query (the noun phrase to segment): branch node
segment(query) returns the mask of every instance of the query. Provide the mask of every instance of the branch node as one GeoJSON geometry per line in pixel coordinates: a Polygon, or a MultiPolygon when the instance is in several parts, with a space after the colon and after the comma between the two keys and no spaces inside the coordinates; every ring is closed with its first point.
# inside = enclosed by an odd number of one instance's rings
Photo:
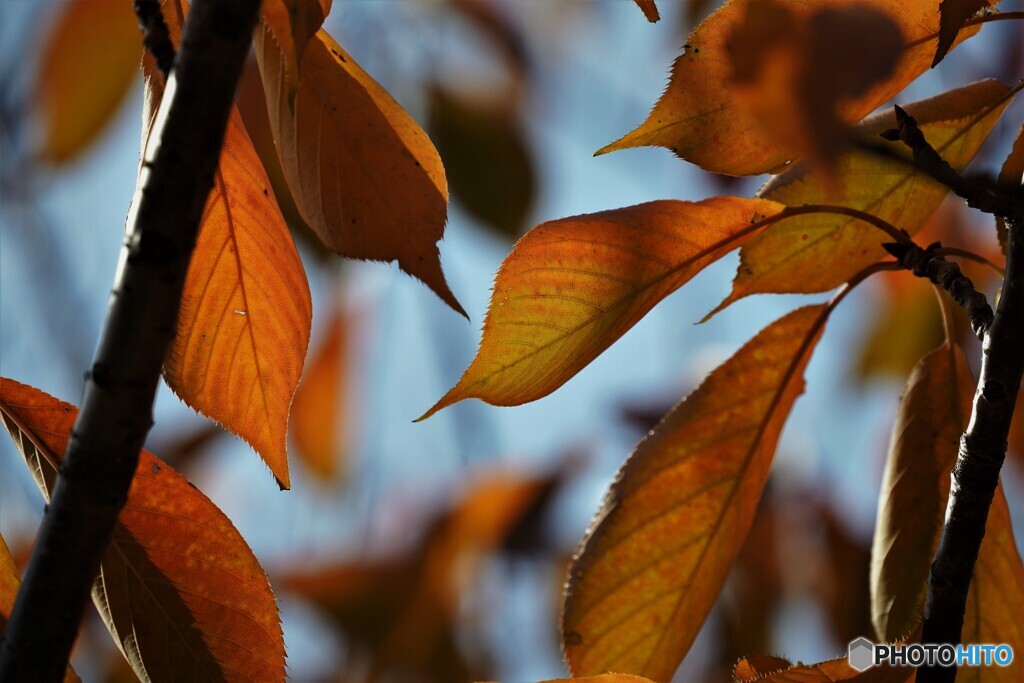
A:
{"type": "Polygon", "coordinates": [[[896,258],[902,268],[912,271],[915,276],[927,279],[940,287],[950,294],[951,298],[967,312],[973,330],[978,339],[982,339],[995,318],[992,309],[984,295],[976,290],[972,281],[962,273],[959,265],[948,261],[938,253],[942,246],[940,242],[935,242],[923,249],[914,242],[907,243],[887,243],[882,246],[896,258]]]}

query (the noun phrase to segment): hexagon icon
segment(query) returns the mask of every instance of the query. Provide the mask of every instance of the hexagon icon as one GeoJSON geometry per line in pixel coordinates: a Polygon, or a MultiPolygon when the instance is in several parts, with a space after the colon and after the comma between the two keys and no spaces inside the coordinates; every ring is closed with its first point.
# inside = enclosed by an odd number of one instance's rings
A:
{"type": "Polygon", "coordinates": [[[863,671],[873,666],[874,662],[873,653],[874,647],[870,640],[860,637],[849,643],[848,650],[848,662],[850,666],[858,671],[863,671]]]}

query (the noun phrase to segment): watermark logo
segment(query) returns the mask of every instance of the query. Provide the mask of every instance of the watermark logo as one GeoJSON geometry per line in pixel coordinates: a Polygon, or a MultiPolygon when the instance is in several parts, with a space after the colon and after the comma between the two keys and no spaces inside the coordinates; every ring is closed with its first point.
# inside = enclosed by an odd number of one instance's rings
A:
{"type": "Polygon", "coordinates": [[[848,644],[848,661],[851,667],[861,672],[876,665],[885,663],[895,666],[907,666],[918,667],[927,665],[944,667],[961,666],[996,666],[1005,667],[1012,663],[1014,656],[1013,648],[1006,644],[923,644],[911,643],[891,645],[874,643],[862,636],[848,644]]]}

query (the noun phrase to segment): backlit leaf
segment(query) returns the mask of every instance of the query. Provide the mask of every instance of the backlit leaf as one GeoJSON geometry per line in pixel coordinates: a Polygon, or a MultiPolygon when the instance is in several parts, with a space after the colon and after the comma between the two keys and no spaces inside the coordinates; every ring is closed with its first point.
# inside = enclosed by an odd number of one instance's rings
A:
{"type": "MultiPolygon", "coordinates": [[[[242,680],[271,681],[284,679],[284,644],[274,596],[262,568],[229,519],[195,487],[152,454],[142,450],[136,474],[93,589],[93,600],[104,622],[139,678],[145,681],[242,680]]],[[[47,501],[78,410],[36,389],[0,377],[0,415],[47,501]]]]}
{"type": "MultiPolygon", "coordinates": [[[[1015,653],[1024,652],[1024,624],[1020,617],[1024,610],[1024,566],[1014,538],[1009,507],[1001,484],[997,489],[990,508],[983,540],[974,569],[965,612],[962,643],[1004,643],[1010,645],[1015,653]]],[[[1009,666],[971,667],[959,667],[957,683],[1013,683],[1024,680],[1024,660],[1017,655],[1009,666]]],[[[945,472],[943,478],[948,489],[949,477],[945,472]]]]}
{"type": "MultiPolygon", "coordinates": [[[[619,140],[601,149],[599,153],[640,146],[662,146],[670,149],[682,158],[710,171],[735,175],[751,175],[778,170],[799,155],[795,146],[782,144],[773,133],[760,124],[756,115],[741,103],[738,93],[731,87],[732,67],[726,51],[726,41],[743,19],[746,3],[742,0],[731,0],[701,23],[689,37],[683,53],[674,63],[668,88],[643,124],[619,140]]],[[[849,125],[854,123],[894,96],[929,66],[937,41],[939,16],[931,0],[866,0],[861,4],[885,12],[898,26],[906,42],[893,76],[843,104],[839,110],[840,119],[849,125]]],[[[786,7],[797,15],[809,14],[817,10],[844,6],[837,0],[809,0],[805,2],[786,2],[786,7]]],[[[979,30],[973,27],[961,33],[961,40],[979,30]]]]}
{"type": "Polygon", "coordinates": [[[350,330],[345,328],[349,322],[340,311],[336,311],[326,329],[317,351],[308,365],[295,397],[291,412],[291,429],[299,459],[317,476],[326,481],[333,481],[340,475],[344,467],[343,443],[349,431],[351,406],[348,388],[348,362],[350,330]]]}
{"type": "Polygon", "coordinates": [[[737,681],[755,680],[759,683],[837,683],[841,681],[852,683],[911,683],[915,678],[915,671],[909,668],[873,667],[861,672],[851,667],[845,657],[814,664],[807,665],[801,664],[755,679],[736,678],[737,681]]]}
{"type": "Polygon", "coordinates": [[[655,0],[635,0],[636,4],[640,7],[648,21],[652,23],[656,22],[660,19],[660,15],[655,3],[655,0]]]}
{"type": "Polygon", "coordinates": [[[840,106],[862,96],[874,86],[891,77],[901,54],[904,42],[900,29],[886,12],[860,3],[820,8],[814,13],[792,13],[785,4],[769,0],[747,2],[744,15],[725,41],[725,50],[732,65],[731,86],[739,103],[756,118],[762,129],[816,164],[830,168],[836,157],[849,143],[848,122],[843,119],[840,106]]]}
{"type": "MultiPolygon", "coordinates": [[[[785,219],[769,227],[743,247],[732,292],[712,313],[718,312],[736,300],[755,293],[806,293],[826,291],[839,285],[865,267],[887,256],[880,243],[892,241],[875,228],[854,218],[824,214],[812,214],[785,219]]],[[[837,160],[831,179],[803,163],[769,180],[757,195],[791,206],[819,203],[844,206],[865,211],[914,234],[922,227],[947,194],[947,188],[914,171],[909,165],[864,151],[848,151],[837,160]]],[[[906,106],[907,111],[917,118],[926,137],[952,166],[961,171],[976,153],[1016,91],[994,80],[985,80],[906,106]]],[[[871,141],[880,140],[879,133],[895,125],[895,113],[889,110],[867,119],[856,130],[871,141]]],[[[902,143],[889,143],[896,154],[907,155],[902,143]]]]}
{"type": "Polygon", "coordinates": [[[873,379],[887,379],[904,380],[927,352],[942,343],[944,337],[942,314],[935,302],[935,295],[932,284],[922,279],[906,277],[906,273],[887,273],[877,279],[879,284],[885,283],[871,298],[870,310],[875,313],[863,320],[862,329],[863,336],[850,356],[852,378],[861,384],[873,379]]]}
{"type": "MultiPolygon", "coordinates": [[[[262,165],[234,106],[228,122],[220,163],[204,213],[182,295],[177,334],[165,361],[164,375],[168,384],[189,406],[219,422],[250,444],[268,465],[282,489],[290,486],[286,446],[289,409],[300,377],[309,339],[312,311],[306,275],[262,165]]],[[[146,60],[146,122],[150,121],[162,94],[162,81],[146,60]]],[[[172,11],[164,10],[175,42],[181,33],[172,11]]]]}
{"type": "Polygon", "coordinates": [[[911,374],[897,414],[880,496],[878,519],[873,543],[871,572],[872,618],[878,637],[887,642],[909,635],[918,622],[929,568],[942,525],[945,499],[942,489],[949,490],[948,473],[957,454],[960,437],[969,419],[975,382],[961,347],[945,343],[923,358],[911,374]]]}
{"type": "Polygon", "coordinates": [[[743,243],[752,234],[751,224],[782,209],[774,202],[720,196],[695,203],[667,200],[547,222],[534,228],[518,242],[497,273],[479,350],[458,384],[420,419],[465,398],[479,398],[493,405],[517,405],[543,397],[559,387],[611,345],[653,307],[708,265],[743,243]]]}
{"type": "Polygon", "coordinates": [[[936,66],[944,57],[953,45],[960,30],[965,22],[981,10],[995,3],[991,0],[942,0],[940,7],[940,24],[939,39],[931,67],[936,66]]]}
{"type": "Polygon", "coordinates": [[[261,7],[261,19],[269,31],[281,53],[285,88],[290,100],[293,102],[298,88],[301,60],[308,42],[319,29],[330,10],[332,0],[263,0],[261,7]]]}
{"type": "Polygon", "coordinates": [[[92,0],[71,0],[60,7],[56,23],[44,46],[38,75],[33,78],[32,104],[41,124],[40,156],[49,162],[58,163],[68,161],[91,143],[110,121],[128,92],[142,59],[142,36],[130,2],[116,2],[92,0]]]}
{"type": "Polygon", "coordinates": [[[192,407],[218,421],[251,444],[269,466],[283,489],[290,486],[286,447],[289,408],[301,374],[309,338],[312,313],[310,295],[303,267],[256,153],[242,125],[237,109],[233,108],[225,140],[225,145],[185,284],[176,337],[165,362],[165,378],[169,386],[192,407]]]}
{"type": "Polygon", "coordinates": [[[764,655],[752,655],[740,659],[736,664],[733,670],[733,680],[737,683],[751,683],[755,680],[769,674],[784,670],[792,667],[792,663],[785,659],[780,657],[764,655]]]}
{"type": "MultiPolygon", "coordinates": [[[[942,528],[950,483],[950,475],[957,456],[960,436],[968,423],[975,382],[961,349],[945,344],[922,359],[910,379],[897,416],[879,504],[879,521],[875,533],[872,562],[872,614],[879,637],[892,640],[892,634],[907,635],[920,620],[929,568],[942,528]]],[[[1001,484],[996,490],[970,588],[964,624],[963,643],[1008,643],[1017,651],[1024,646],[1024,632],[1018,615],[1024,610],[1024,568],[1015,543],[1005,496],[1001,484]]],[[[965,681],[1008,683],[1024,676],[1024,662],[1015,661],[1010,667],[962,667],[956,679],[965,681]]]]}
{"type": "Polygon", "coordinates": [[[6,620],[9,616],[20,584],[19,574],[14,561],[1,534],[0,537],[0,634],[6,625],[6,620]]]}
{"type": "MultiPolygon", "coordinates": [[[[0,535],[0,635],[1,637],[6,627],[7,620],[11,613],[20,584],[19,572],[4,539],[0,535]]],[[[64,683],[80,683],[80,679],[69,665],[65,671],[64,683]]]]}
{"type": "Polygon", "coordinates": [[[643,440],[623,466],[575,559],[567,588],[562,620],[562,641],[571,672],[582,674],[613,670],[627,671],[669,681],[701,627],[750,528],[765,484],[779,436],[792,406],[804,387],[803,372],[831,309],[821,304],[798,309],[766,328],[717,369],[643,440]]]}
{"type": "Polygon", "coordinates": [[[600,674],[602,675],[579,677],[564,679],[552,679],[540,683],[653,683],[651,680],[643,677],[626,674],[612,673],[600,674]]]}
{"type": "Polygon", "coordinates": [[[268,110],[284,172],[301,215],[329,248],[341,255],[354,258],[397,262],[402,270],[422,280],[456,311],[465,314],[444,280],[437,243],[442,237],[447,214],[447,185],[441,160],[426,134],[400,105],[321,29],[308,43],[302,62],[299,86],[293,107],[289,107],[282,55],[266,31],[257,30],[253,43],[266,90],[268,110]]]}

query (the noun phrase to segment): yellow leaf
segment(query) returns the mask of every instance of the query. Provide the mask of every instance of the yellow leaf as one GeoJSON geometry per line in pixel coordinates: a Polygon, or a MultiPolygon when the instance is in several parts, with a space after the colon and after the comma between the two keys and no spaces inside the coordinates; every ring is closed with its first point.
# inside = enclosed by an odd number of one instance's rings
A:
{"type": "Polygon", "coordinates": [[[125,97],[139,67],[142,54],[142,37],[130,2],[87,0],[71,0],[61,8],[58,19],[43,48],[40,69],[33,82],[32,102],[41,122],[40,157],[52,163],[66,162],[83,150],[107,125],[125,97]]]}
{"type": "Polygon", "coordinates": [[[948,492],[948,473],[957,454],[960,437],[969,419],[975,382],[962,349],[947,342],[924,357],[910,375],[897,415],[880,495],[878,518],[873,542],[871,570],[871,616],[878,637],[887,642],[909,635],[919,621],[928,571],[942,526],[945,498],[943,487],[948,492]]]}
{"type": "MultiPolygon", "coordinates": [[[[177,334],[165,362],[164,375],[168,384],[189,406],[219,422],[246,441],[264,458],[282,489],[290,486],[286,446],[289,409],[300,377],[309,339],[312,312],[310,295],[305,272],[262,165],[236,109],[232,107],[220,163],[204,213],[182,295],[177,334]]],[[[146,60],[146,122],[150,121],[162,94],[162,81],[146,60]]],[[[181,36],[173,8],[164,7],[173,40],[181,36]]]]}
{"type": "MultiPolygon", "coordinates": [[[[740,263],[731,293],[708,317],[737,300],[755,293],[806,293],[826,291],[838,286],[865,267],[887,256],[880,243],[888,241],[874,228],[855,218],[820,214],[783,219],[750,241],[740,252],[740,263]]],[[[757,196],[792,206],[807,204],[839,205],[868,212],[914,234],[922,227],[947,194],[947,189],[901,161],[884,159],[869,152],[849,151],[837,160],[831,179],[802,163],[768,181],[757,196]]],[[[917,118],[927,138],[952,166],[961,171],[973,158],[1016,91],[994,80],[985,80],[906,106],[907,111],[917,118]]],[[[895,114],[888,110],[864,121],[856,130],[868,139],[881,141],[878,133],[895,126],[895,114]]],[[[908,155],[901,143],[883,143],[902,156],[908,155]]]]}
{"type": "Polygon", "coordinates": [[[826,305],[799,308],[762,331],[706,379],[702,386],[673,409],[638,447],[621,469],[572,565],[562,618],[562,641],[571,671],[579,675],[616,669],[669,681],[700,629],[752,524],[783,425],[804,384],[803,373],[831,309],[826,305]]]}
{"type": "Polygon", "coordinates": [[[444,280],[437,243],[442,237],[447,214],[447,185],[441,160],[426,134],[400,105],[321,29],[308,43],[302,63],[294,108],[289,107],[282,55],[265,31],[257,30],[254,45],[267,96],[268,110],[284,172],[301,215],[326,245],[340,255],[367,260],[397,261],[402,270],[422,280],[456,311],[465,314],[444,280]]]}
{"type": "Polygon", "coordinates": [[[758,219],[778,213],[782,205],[762,200],[721,197],[695,202],[667,200],[548,222],[535,227],[517,243],[498,271],[478,353],[457,385],[420,419],[460,400],[477,397],[493,405],[517,405],[543,397],[558,388],[623,335],[656,304],[691,279],[700,270],[743,243],[759,226],[752,226],[758,219]]]}
{"type": "Polygon", "coordinates": [[[636,4],[640,7],[648,21],[652,23],[657,22],[660,18],[659,12],[657,8],[654,0],[635,0],[636,4]]]}
{"type": "MultiPolygon", "coordinates": [[[[781,142],[759,122],[757,115],[742,104],[738,93],[730,85],[733,74],[726,47],[726,41],[743,19],[747,3],[742,0],[731,0],[698,26],[689,37],[683,53],[674,63],[668,88],[643,124],[619,140],[599,150],[598,154],[631,147],[660,146],[669,148],[682,158],[710,171],[734,175],[750,175],[776,171],[798,156],[798,149],[781,142]]],[[[899,28],[905,40],[905,46],[892,76],[862,94],[843,103],[838,110],[842,122],[853,124],[895,95],[929,66],[935,49],[939,19],[933,2],[926,0],[866,0],[862,4],[886,13],[899,28]]],[[[842,7],[844,3],[834,0],[810,0],[785,5],[797,15],[809,14],[824,8],[842,7]]],[[[961,39],[974,34],[978,28],[963,31],[961,39]]]]}
{"type": "Polygon", "coordinates": [[[349,322],[341,311],[335,311],[316,353],[308,365],[291,409],[291,428],[298,456],[316,476],[326,481],[335,481],[344,466],[342,444],[348,433],[351,406],[347,389],[349,342],[351,331],[345,328],[349,322]]]}
{"type": "MultiPolygon", "coordinates": [[[[136,474],[93,589],[93,601],[113,637],[138,676],[146,681],[239,680],[280,681],[284,679],[284,645],[275,599],[262,568],[229,519],[195,487],[152,454],[142,450],[136,474]]],[[[0,415],[47,501],[78,410],[36,389],[0,377],[0,415]]]]}

